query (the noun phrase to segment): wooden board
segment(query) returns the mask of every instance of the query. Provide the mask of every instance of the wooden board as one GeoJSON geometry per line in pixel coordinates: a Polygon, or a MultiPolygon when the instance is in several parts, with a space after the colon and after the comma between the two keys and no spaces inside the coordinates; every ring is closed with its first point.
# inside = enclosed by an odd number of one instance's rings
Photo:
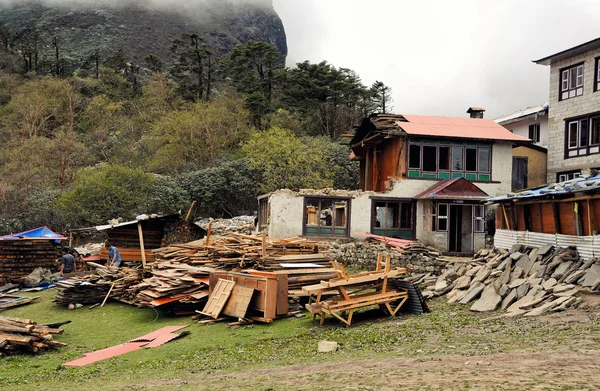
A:
{"type": "Polygon", "coordinates": [[[219,279],[216,284],[209,297],[208,301],[203,310],[202,313],[215,319],[218,318],[226,303],[236,283],[230,280],[219,279]]]}
{"type": "Polygon", "coordinates": [[[255,291],[253,288],[246,287],[238,285],[235,285],[227,302],[223,310],[223,314],[229,316],[237,318],[245,318],[253,295],[255,291]]]}

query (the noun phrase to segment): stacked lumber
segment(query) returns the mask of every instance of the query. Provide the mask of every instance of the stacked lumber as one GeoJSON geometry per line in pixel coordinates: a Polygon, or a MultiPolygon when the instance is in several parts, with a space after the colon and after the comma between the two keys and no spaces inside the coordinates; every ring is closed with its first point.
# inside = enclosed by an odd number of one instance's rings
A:
{"type": "Polygon", "coordinates": [[[407,274],[405,268],[391,268],[391,257],[387,255],[383,266],[381,253],[378,257],[376,270],[348,275],[343,265],[336,262],[331,263],[339,277],[326,281],[322,281],[318,284],[302,287],[303,291],[310,295],[309,303],[304,307],[313,314],[313,319],[320,315],[320,323],[324,323],[325,315],[331,315],[344,323],[347,327],[351,325],[354,311],[361,308],[372,306],[377,306],[386,310],[389,315],[394,316],[406,301],[408,297],[408,290],[390,283],[391,279],[407,274]],[[339,293],[334,296],[323,300],[323,295],[333,290],[339,293]]]}
{"type": "Polygon", "coordinates": [[[19,306],[30,303],[39,297],[23,297],[10,294],[6,294],[0,293],[0,311],[10,308],[19,306]]]}
{"type": "Polygon", "coordinates": [[[253,267],[261,265],[263,258],[270,256],[297,255],[302,254],[313,254],[317,252],[319,247],[324,247],[320,244],[301,238],[272,240],[265,237],[248,235],[231,232],[221,236],[208,236],[203,239],[183,244],[177,244],[152,251],[157,260],[168,260],[174,263],[184,263],[190,265],[226,269],[253,267]]]}
{"type": "MultiPolygon", "coordinates": [[[[118,247],[122,262],[142,262],[141,249],[137,248],[124,248],[118,247]]],[[[155,257],[151,249],[145,251],[146,258],[146,262],[150,263],[155,261],[155,257]]],[[[104,260],[108,260],[108,250],[104,246],[100,252],[100,258],[104,260]]]]}
{"type": "Polygon", "coordinates": [[[35,269],[39,267],[56,271],[58,270],[58,264],[57,259],[60,258],[60,248],[54,241],[44,240],[0,240],[0,281],[7,281],[16,282],[21,278],[28,275],[35,269]]]}
{"type": "Polygon", "coordinates": [[[206,302],[209,295],[209,276],[213,269],[204,267],[197,267],[184,264],[177,264],[167,261],[162,261],[155,264],[150,277],[145,279],[137,284],[131,286],[128,290],[130,296],[136,296],[132,303],[140,307],[157,307],[168,304],[178,303],[189,305],[193,307],[197,304],[206,302]]]}
{"type": "Polygon", "coordinates": [[[422,294],[426,297],[446,295],[448,303],[472,304],[470,310],[478,312],[493,311],[497,309],[506,310],[505,316],[534,316],[578,306],[582,299],[576,296],[580,290],[587,288],[594,290],[600,290],[600,259],[581,259],[575,247],[557,248],[549,244],[538,248],[514,244],[510,251],[499,249],[479,251],[471,262],[454,262],[422,294]]]}
{"type": "Polygon", "coordinates": [[[96,267],[96,271],[85,275],[76,275],[56,283],[57,291],[54,301],[61,304],[87,304],[102,303],[107,297],[129,303],[133,302],[135,296],[130,295],[129,287],[139,282],[142,278],[142,272],[138,269],[110,267],[89,262],[89,265],[96,267]]]}
{"type": "Polygon", "coordinates": [[[59,325],[37,325],[34,320],[0,316],[0,357],[18,352],[37,353],[46,349],[66,346],[66,344],[61,342],[55,341],[53,335],[62,334],[63,330],[56,327],[59,325]]]}

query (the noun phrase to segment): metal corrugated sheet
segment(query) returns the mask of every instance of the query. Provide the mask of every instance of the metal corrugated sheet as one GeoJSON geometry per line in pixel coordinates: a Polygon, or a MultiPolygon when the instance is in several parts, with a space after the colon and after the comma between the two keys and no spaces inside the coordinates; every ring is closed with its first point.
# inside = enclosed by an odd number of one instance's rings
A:
{"type": "Polygon", "coordinates": [[[517,243],[517,236],[515,231],[497,229],[494,238],[494,246],[498,248],[505,249],[511,249],[512,245],[517,243]]]}
{"type": "Polygon", "coordinates": [[[586,259],[590,259],[596,256],[600,255],[600,239],[596,237],[592,236],[575,236],[556,234],[558,245],[562,247],[572,246],[576,246],[579,254],[581,258],[586,259]]]}
{"type": "Polygon", "coordinates": [[[596,257],[600,257],[600,236],[577,236],[554,234],[547,234],[522,231],[513,231],[498,229],[494,237],[494,246],[503,249],[510,249],[515,244],[521,244],[533,247],[541,247],[548,244],[561,247],[576,246],[580,257],[584,259],[590,259],[596,257]]]}
{"type": "Polygon", "coordinates": [[[502,196],[489,198],[491,202],[497,202],[506,200],[519,199],[540,198],[552,195],[561,195],[572,194],[580,192],[594,191],[600,189],[600,174],[592,177],[582,177],[533,189],[523,191],[502,196]]]}
{"type": "Polygon", "coordinates": [[[443,137],[479,139],[524,142],[530,142],[530,139],[516,135],[494,121],[490,119],[483,119],[429,116],[409,115],[402,115],[408,122],[397,121],[396,124],[405,131],[408,135],[417,135],[443,137]]]}
{"type": "Polygon", "coordinates": [[[527,243],[522,243],[534,247],[541,247],[548,244],[557,245],[556,235],[552,234],[539,233],[535,232],[527,232],[527,243]]]}

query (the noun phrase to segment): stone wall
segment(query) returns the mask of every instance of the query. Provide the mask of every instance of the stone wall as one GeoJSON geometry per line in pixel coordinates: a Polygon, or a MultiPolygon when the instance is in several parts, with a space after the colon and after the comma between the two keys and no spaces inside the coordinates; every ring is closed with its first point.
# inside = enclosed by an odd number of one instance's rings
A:
{"type": "Polygon", "coordinates": [[[550,82],[549,135],[547,180],[551,183],[556,182],[556,172],[581,169],[583,175],[587,175],[590,168],[600,166],[600,155],[595,155],[566,159],[564,151],[565,147],[565,119],[597,112],[600,106],[600,91],[594,92],[595,57],[600,56],[600,48],[568,59],[559,61],[551,65],[550,82]],[[584,62],[584,74],[583,95],[581,96],[559,101],[561,69],[584,62]]]}
{"type": "Polygon", "coordinates": [[[389,248],[382,244],[364,241],[356,241],[348,243],[330,243],[328,253],[332,260],[338,261],[347,267],[358,270],[375,270],[376,266],[377,255],[381,253],[384,257],[390,254],[392,261],[391,263],[393,267],[409,267],[411,273],[423,273],[427,272],[435,274],[439,274],[443,268],[447,266],[447,263],[438,259],[434,256],[430,256],[423,254],[404,254],[389,248]]]}

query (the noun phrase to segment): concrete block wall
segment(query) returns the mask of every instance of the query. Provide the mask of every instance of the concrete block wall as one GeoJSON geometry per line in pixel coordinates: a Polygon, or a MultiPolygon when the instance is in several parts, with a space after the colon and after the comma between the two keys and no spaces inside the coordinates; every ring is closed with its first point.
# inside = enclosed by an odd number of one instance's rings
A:
{"type": "Polygon", "coordinates": [[[600,48],[568,59],[559,61],[551,65],[550,80],[549,136],[548,145],[548,162],[547,179],[549,183],[557,182],[556,173],[558,172],[581,169],[584,175],[588,174],[590,168],[600,166],[600,154],[566,159],[564,151],[565,141],[565,124],[564,119],[588,114],[600,111],[600,91],[594,92],[595,57],[600,56],[600,48]],[[582,96],[559,101],[561,69],[584,62],[584,90],[582,96]]]}

